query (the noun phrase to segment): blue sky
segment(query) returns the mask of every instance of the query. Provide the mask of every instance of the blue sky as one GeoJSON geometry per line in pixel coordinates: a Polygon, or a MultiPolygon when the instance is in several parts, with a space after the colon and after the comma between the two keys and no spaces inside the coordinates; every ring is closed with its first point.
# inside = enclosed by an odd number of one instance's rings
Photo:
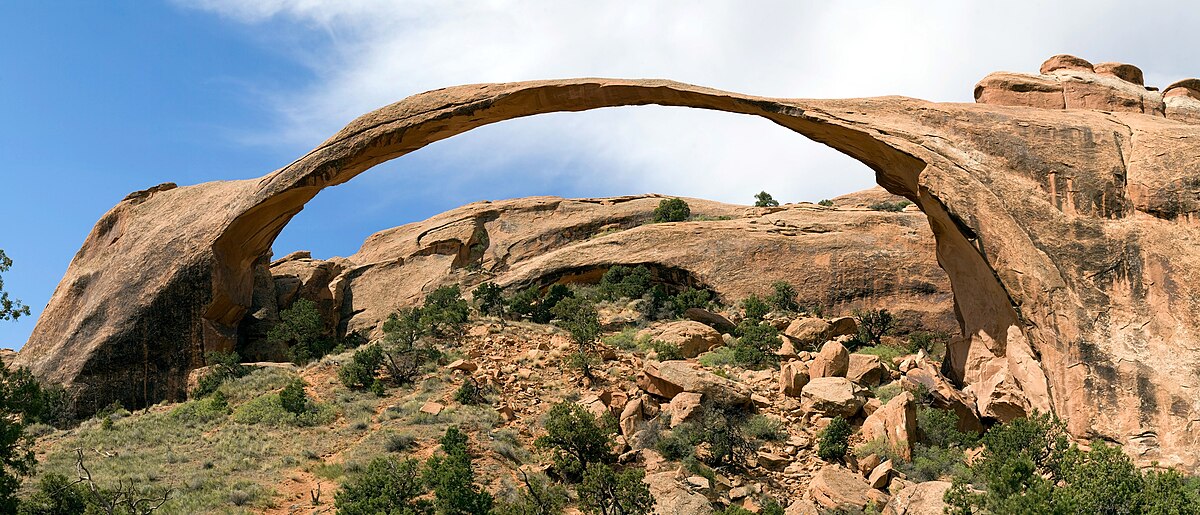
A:
{"type": "MultiPolygon", "coordinates": [[[[310,0],[109,0],[0,3],[0,246],[17,264],[4,276],[5,288],[34,308],[33,318],[0,324],[0,346],[20,347],[76,250],[101,214],[130,192],[168,181],[185,184],[260,176],[296,158],[360,113],[421,91],[452,84],[580,76],[660,77],[765,95],[804,97],[840,97],[900,94],[944,101],[969,101],[973,83],[991,70],[1035,71],[1042,60],[1056,52],[1138,64],[1155,86],[1200,74],[1200,51],[1188,35],[1200,20],[1197,8],[1143,5],[1133,14],[1124,2],[1007,2],[1000,6],[951,1],[875,2],[512,2],[496,0],[320,1],[310,0]]],[[[307,248],[320,257],[352,254],[366,236],[378,230],[410,222],[471,201],[540,194],[587,196],[656,192],[747,203],[762,188],[784,201],[817,200],[871,185],[870,172],[851,160],[760,120],[702,111],[647,107],[540,116],[487,127],[431,146],[319,195],[276,242],[276,255],[307,248]]]]}

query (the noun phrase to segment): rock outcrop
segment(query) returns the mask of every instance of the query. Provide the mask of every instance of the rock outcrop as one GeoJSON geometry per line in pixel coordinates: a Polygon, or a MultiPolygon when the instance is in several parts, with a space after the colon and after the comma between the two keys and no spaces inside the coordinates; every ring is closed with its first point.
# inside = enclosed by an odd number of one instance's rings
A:
{"type": "MultiPolygon", "coordinates": [[[[1057,58],[1040,74],[993,74],[979,84],[976,104],[938,103],[899,97],[835,100],[763,98],[660,80],[582,79],[460,86],[423,93],[365,115],[298,160],[259,179],[175,187],[171,184],[135,193],[104,215],[84,242],[17,360],[43,378],[68,385],[85,413],[118,398],[133,406],[182,395],[188,371],[202,365],[205,351],[233,349],[239,326],[253,305],[255,270],[283,226],[323,188],[345,182],[373,166],[485,124],[542,113],[647,104],[703,108],[759,116],[848,154],[874,170],[880,186],[913,202],[926,216],[937,243],[937,256],[953,287],[962,337],[949,347],[948,377],[973,387],[979,413],[999,420],[1038,410],[1058,412],[1076,436],[1117,441],[1141,461],[1200,469],[1200,407],[1192,394],[1200,385],[1200,348],[1194,344],[1200,331],[1200,228],[1200,136],[1195,81],[1177,82],[1161,94],[1136,83],[1136,73],[1126,65],[1088,66],[1080,59],[1057,58]]],[[[480,247],[474,220],[448,221],[421,240],[423,249],[466,267],[480,247]]],[[[577,260],[550,252],[529,260],[511,280],[530,280],[577,260]]],[[[646,229],[646,244],[699,229],[685,223],[646,229]]],[[[780,219],[762,230],[820,235],[821,223],[792,224],[780,219]]],[[[579,252],[603,254],[603,237],[579,252]]],[[[380,260],[370,270],[401,264],[380,260]]],[[[750,246],[728,251],[754,253],[750,246]]]]}

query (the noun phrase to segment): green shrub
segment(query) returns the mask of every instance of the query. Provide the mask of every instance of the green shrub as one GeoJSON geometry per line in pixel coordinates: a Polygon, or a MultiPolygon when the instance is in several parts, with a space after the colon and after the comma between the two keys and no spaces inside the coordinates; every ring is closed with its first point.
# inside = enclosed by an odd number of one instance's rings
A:
{"type": "Polygon", "coordinates": [[[682,352],[679,346],[674,344],[657,340],[650,340],[644,345],[649,349],[655,352],[658,361],[665,361],[680,360],[684,359],[682,352]]]}
{"type": "Polygon", "coordinates": [[[688,440],[687,428],[681,431],[674,431],[658,439],[654,447],[666,458],[670,460],[677,461],[692,456],[695,450],[695,445],[688,440]]]}
{"type": "Polygon", "coordinates": [[[480,385],[475,379],[468,377],[456,391],[454,397],[457,402],[464,405],[473,405],[484,404],[488,402],[486,395],[488,390],[480,385]]]}
{"type": "Polygon", "coordinates": [[[648,487],[644,482],[645,473],[642,469],[633,468],[617,473],[608,465],[600,463],[590,463],[584,473],[582,483],[579,488],[580,504],[585,513],[601,515],[645,515],[653,509],[655,502],[648,487]]]}
{"type": "Polygon", "coordinates": [[[383,363],[383,355],[382,346],[374,344],[355,351],[350,362],[343,365],[338,372],[339,380],[347,387],[353,389],[363,389],[373,385],[377,380],[375,376],[378,370],[383,363]]]}
{"type": "Polygon", "coordinates": [[[906,200],[894,202],[887,201],[876,203],[869,205],[869,209],[877,211],[896,212],[902,211],[912,203],[906,200]]]}
{"type": "MultiPolygon", "coordinates": [[[[425,365],[441,356],[438,350],[422,343],[422,338],[429,332],[423,322],[425,318],[423,308],[403,310],[391,316],[383,325],[384,339],[381,351],[380,363],[387,371],[388,380],[394,384],[406,384],[415,380],[420,374],[425,365]]],[[[368,355],[363,358],[374,360],[374,355],[368,355]]],[[[367,361],[368,366],[374,361],[367,361]]]]}
{"type": "Polygon", "coordinates": [[[860,344],[872,344],[878,347],[882,342],[882,337],[890,331],[894,324],[894,317],[885,309],[867,309],[863,310],[854,310],[853,315],[858,324],[858,340],[860,344]]]}
{"type": "Polygon", "coordinates": [[[893,361],[894,358],[910,354],[906,348],[883,343],[885,344],[856,348],[854,353],[874,355],[879,357],[881,363],[890,368],[895,368],[893,361]]]}
{"type": "Polygon", "coordinates": [[[231,418],[235,422],[246,424],[262,424],[275,427],[288,426],[311,426],[327,424],[333,421],[337,415],[336,409],[328,404],[320,403],[311,403],[307,411],[300,413],[291,412],[284,408],[279,394],[266,394],[250,400],[237,407],[234,411],[231,418]]]}
{"type": "Polygon", "coordinates": [[[828,199],[824,199],[820,201],[817,204],[821,206],[830,207],[834,206],[834,202],[832,200],[828,199]]]}
{"type": "Polygon", "coordinates": [[[694,289],[689,287],[672,297],[670,301],[671,306],[674,316],[682,316],[687,309],[692,308],[708,309],[712,303],[712,294],[708,290],[698,289],[694,289]]]}
{"type": "Polygon", "coordinates": [[[722,346],[705,353],[700,356],[698,360],[700,364],[710,368],[718,369],[723,366],[736,364],[735,350],[731,347],[727,346],[722,346]]]}
{"type": "Polygon", "coordinates": [[[967,471],[959,473],[945,499],[953,513],[1114,513],[1116,508],[1121,513],[1195,513],[1195,507],[1200,505],[1200,490],[1195,483],[1174,472],[1140,472],[1119,448],[1099,442],[1088,452],[1068,443],[1062,423],[1048,415],[1035,415],[993,427],[983,438],[984,452],[967,471]]]}
{"type": "Polygon", "coordinates": [[[493,511],[493,515],[560,515],[569,501],[568,491],[563,487],[552,482],[542,474],[530,475],[522,471],[523,487],[504,498],[498,500],[493,511]]]}
{"type": "Polygon", "coordinates": [[[493,503],[492,495],[476,486],[472,460],[467,447],[468,437],[456,427],[450,426],[440,441],[444,455],[437,455],[430,457],[426,464],[425,481],[433,490],[435,495],[435,505],[439,513],[451,515],[463,515],[484,514],[489,512],[493,503]]]}
{"type": "Polygon", "coordinates": [[[216,391],[219,386],[228,380],[244,377],[255,369],[241,363],[239,354],[232,352],[227,353],[221,352],[211,352],[206,355],[206,362],[213,368],[200,378],[196,387],[188,395],[193,398],[202,397],[216,391]]]}
{"type": "Polygon", "coordinates": [[[744,321],[738,327],[739,336],[733,347],[734,358],[737,363],[752,368],[757,368],[772,364],[777,361],[777,356],[773,353],[780,348],[782,342],[779,338],[778,331],[775,327],[767,324],[744,321]]]}
{"type": "Polygon", "coordinates": [[[779,206],[779,202],[774,199],[770,194],[764,191],[762,191],[755,195],[756,202],[754,203],[755,207],[775,207],[779,206]]]}
{"type": "Polygon", "coordinates": [[[787,437],[787,433],[781,421],[764,415],[754,415],[746,419],[742,425],[742,429],[746,436],[754,440],[767,441],[782,441],[787,437]]]}
{"type": "Polygon", "coordinates": [[[16,513],[20,515],[65,515],[85,513],[88,506],[86,492],[83,485],[60,474],[54,473],[47,473],[39,479],[36,490],[25,499],[21,501],[16,513]]]}
{"type": "Polygon", "coordinates": [[[597,287],[597,292],[601,299],[612,301],[623,299],[639,299],[651,291],[652,283],[652,273],[646,266],[642,265],[631,267],[616,264],[604,273],[597,287]]]}
{"type": "Polygon", "coordinates": [[[481,314],[503,317],[505,313],[505,300],[502,295],[502,288],[489,282],[484,282],[475,288],[472,293],[473,298],[477,304],[477,307],[481,314]]]}
{"type": "Polygon", "coordinates": [[[552,311],[555,316],[559,326],[568,331],[576,344],[576,351],[572,357],[570,363],[581,371],[584,377],[592,377],[595,358],[596,341],[601,329],[598,313],[594,305],[585,299],[573,297],[558,301],[552,311]]]}
{"type": "Polygon", "coordinates": [[[535,440],[535,446],[550,452],[555,469],[562,477],[572,481],[579,481],[588,465],[594,463],[612,463],[615,459],[612,450],[612,436],[616,426],[610,415],[600,420],[580,405],[570,402],[563,402],[553,406],[547,415],[544,425],[547,433],[535,440]]]}
{"type": "Polygon", "coordinates": [[[770,306],[756,295],[752,294],[743,300],[741,304],[744,313],[745,319],[754,322],[761,321],[770,311],[770,306]]]}
{"type": "Polygon", "coordinates": [[[297,378],[292,381],[280,391],[279,396],[281,405],[285,411],[297,415],[301,415],[307,413],[311,408],[311,402],[304,390],[306,383],[302,380],[297,378]]]}
{"type": "Polygon", "coordinates": [[[404,515],[433,514],[432,502],[418,498],[425,493],[418,462],[412,459],[402,460],[389,456],[381,456],[372,460],[365,471],[358,476],[342,485],[335,499],[335,505],[340,515],[366,515],[389,514],[404,515]]]}
{"type": "Polygon", "coordinates": [[[786,312],[798,312],[800,308],[797,298],[798,294],[795,288],[789,283],[785,281],[778,281],[772,284],[772,293],[769,299],[771,306],[776,310],[786,312]]]}
{"type": "Polygon", "coordinates": [[[911,479],[917,482],[932,481],[954,476],[965,472],[965,455],[963,449],[954,447],[939,447],[922,444],[916,444],[913,449],[912,460],[908,464],[901,461],[897,462],[897,468],[911,479]]]}
{"type": "Polygon", "coordinates": [[[420,323],[428,333],[437,336],[445,336],[458,333],[469,318],[469,304],[462,298],[461,291],[458,285],[439,287],[427,295],[420,311],[420,323]]]}
{"type": "Polygon", "coordinates": [[[693,419],[678,425],[664,441],[677,438],[682,440],[682,444],[672,442],[664,445],[668,450],[672,445],[674,454],[690,449],[705,448],[705,454],[699,457],[703,463],[714,466],[728,465],[742,462],[758,448],[754,439],[747,435],[744,425],[750,414],[749,407],[738,405],[724,405],[705,399],[693,419]]]}
{"type": "Polygon", "coordinates": [[[267,332],[267,341],[272,344],[286,346],[293,362],[302,365],[327,354],[337,344],[333,339],[326,337],[326,329],[320,313],[313,301],[301,298],[296,300],[292,306],[280,312],[280,321],[267,332]]]}
{"type": "Polygon", "coordinates": [[[224,394],[219,390],[204,398],[191,400],[179,405],[170,411],[170,417],[187,422],[198,423],[204,423],[220,419],[229,414],[229,408],[227,400],[224,394]]]}
{"type": "Polygon", "coordinates": [[[625,350],[631,350],[638,347],[638,342],[636,336],[638,329],[635,327],[626,327],[620,332],[602,338],[602,341],[607,345],[614,348],[625,350]]]}
{"type": "Polygon", "coordinates": [[[678,222],[687,220],[691,214],[690,208],[686,202],[679,198],[674,198],[670,199],[663,199],[653,212],[653,220],[656,223],[669,222],[678,222]]]}
{"type": "Polygon", "coordinates": [[[821,431],[818,436],[818,456],[822,459],[828,461],[837,461],[843,459],[848,449],[848,442],[853,430],[848,421],[839,416],[833,419],[826,428],[821,431]]]}
{"type": "Polygon", "coordinates": [[[945,448],[949,447],[968,448],[974,446],[980,437],[976,434],[959,431],[957,427],[959,420],[958,415],[951,411],[922,406],[917,413],[917,425],[922,438],[922,442],[930,446],[945,448]]]}

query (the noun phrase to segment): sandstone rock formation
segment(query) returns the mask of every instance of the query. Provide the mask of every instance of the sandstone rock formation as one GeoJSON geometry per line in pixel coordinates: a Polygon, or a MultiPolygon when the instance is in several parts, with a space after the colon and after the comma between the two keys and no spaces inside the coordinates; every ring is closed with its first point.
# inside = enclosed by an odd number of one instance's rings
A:
{"type": "MultiPolygon", "coordinates": [[[[132,194],[103,216],[83,244],[17,360],[43,378],[67,384],[87,412],[118,397],[134,406],[181,395],[188,370],[202,365],[204,351],[234,348],[239,325],[252,307],[256,269],[282,227],[321,189],[347,181],[374,165],[485,124],[542,113],[649,104],[703,108],[759,116],[845,153],[874,169],[879,185],[912,201],[926,216],[937,242],[938,261],[949,275],[963,337],[950,347],[947,371],[952,379],[972,386],[982,416],[1002,419],[1037,410],[1059,412],[1076,436],[1119,441],[1140,461],[1200,468],[1200,408],[1193,393],[1199,385],[1200,288],[1197,216],[1200,211],[1200,136],[1195,81],[1178,82],[1161,94],[1139,84],[1130,66],[1089,66],[1081,59],[1057,58],[1039,75],[996,73],[978,84],[975,104],[938,103],[900,97],[836,100],[770,99],[657,80],[583,79],[461,86],[423,93],[363,116],[300,159],[261,178],[181,187],[166,185],[132,194]]],[[[471,220],[421,239],[430,253],[451,252],[450,260],[471,260],[478,245],[471,220]]],[[[524,266],[527,280],[570,260],[549,253],[524,266]]],[[[774,230],[804,235],[824,230],[819,224],[792,226],[781,220],[774,230]]],[[[692,231],[687,224],[663,224],[659,237],[692,231]]]]}

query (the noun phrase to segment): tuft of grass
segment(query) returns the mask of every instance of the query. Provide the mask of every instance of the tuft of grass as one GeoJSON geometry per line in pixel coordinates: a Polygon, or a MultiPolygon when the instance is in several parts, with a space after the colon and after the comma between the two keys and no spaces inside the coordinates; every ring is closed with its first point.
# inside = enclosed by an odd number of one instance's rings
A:
{"type": "Polygon", "coordinates": [[[724,366],[737,364],[735,349],[727,346],[722,346],[701,355],[698,359],[699,363],[707,367],[717,369],[724,366]]]}
{"type": "Polygon", "coordinates": [[[854,351],[855,353],[873,355],[878,356],[881,362],[887,367],[893,369],[896,367],[892,360],[897,357],[904,356],[912,353],[909,350],[903,347],[891,345],[885,344],[859,348],[854,351]]]}

